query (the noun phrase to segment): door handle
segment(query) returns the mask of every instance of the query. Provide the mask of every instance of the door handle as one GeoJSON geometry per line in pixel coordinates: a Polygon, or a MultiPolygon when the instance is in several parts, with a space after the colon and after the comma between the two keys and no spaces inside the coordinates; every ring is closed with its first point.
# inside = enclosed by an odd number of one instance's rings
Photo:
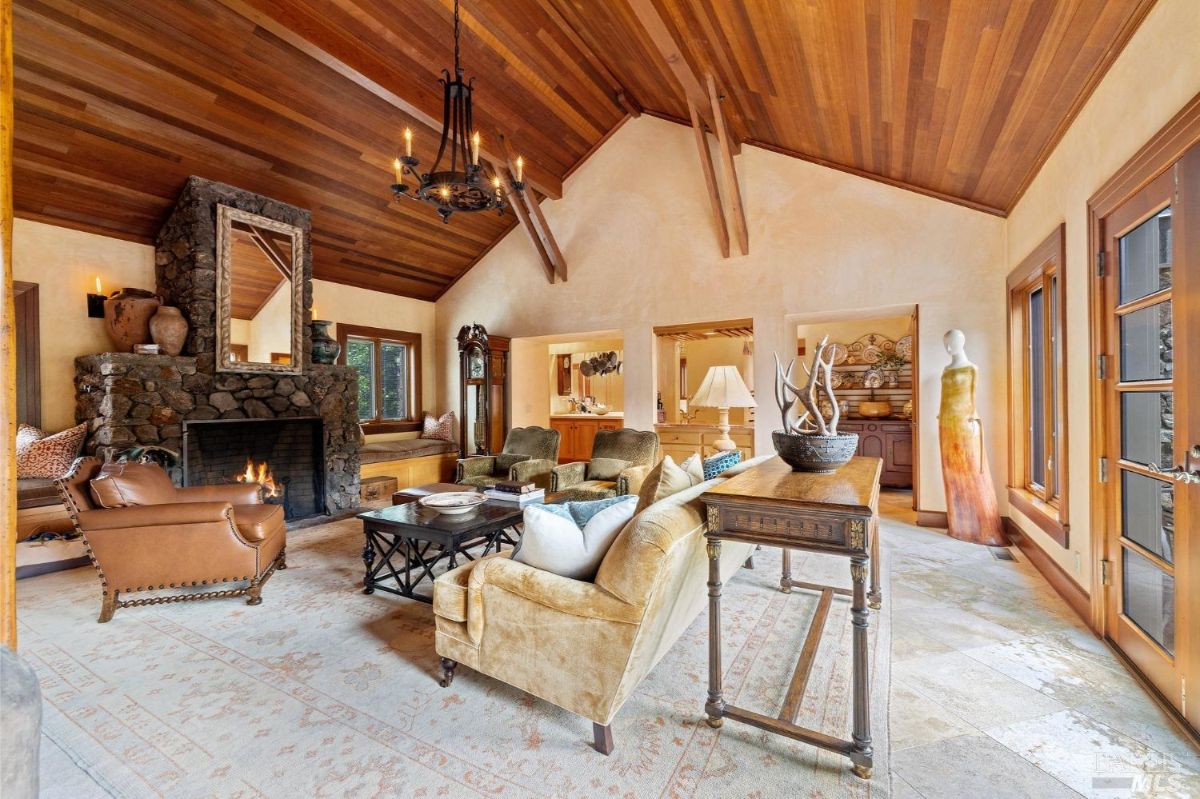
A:
{"type": "Polygon", "coordinates": [[[1200,484],[1200,472],[1193,465],[1193,459],[1200,466],[1200,445],[1193,445],[1185,454],[1185,463],[1168,469],[1162,468],[1155,464],[1148,464],[1149,470],[1157,474],[1169,477],[1175,481],[1186,484],[1200,484]]]}

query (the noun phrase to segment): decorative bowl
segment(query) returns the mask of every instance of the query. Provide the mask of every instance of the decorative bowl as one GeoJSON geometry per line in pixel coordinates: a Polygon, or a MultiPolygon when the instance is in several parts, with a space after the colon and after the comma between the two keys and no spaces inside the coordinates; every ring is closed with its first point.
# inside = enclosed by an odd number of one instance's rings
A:
{"type": "Polygon", "coordinates": [[[795,471],[819,473],[831,473],[848,462],[855,454],[859,437],[857,433],[842,434],[834,436],[827,436],[796,434],[774,431],[772,435],[773,444],[781,459],[795,471]]]}
{"type": "Polygon", "coordinates": [[[432,494],[419,499],[419,504],[423,507],[433,510],[440,514],[449,516],[466,514],[475,510],[486,501],[486,497],[477,492],[448,492],[446,493],[432,494]]]}
{"type": "Polygon", "coordinates": [[[609,407],[601,406],[595,406],[591,409],[594,414],[602,416],[607,415],[610,411],[609,407]]]}
{"type": "Polygon", "coordinates": [[[892,412],[891,403],[885,400],[881,401],[873,400],[864,400],[859,403],[858,410],[859,415],[866,418],[876,418],[889,416],[892,412]]]}

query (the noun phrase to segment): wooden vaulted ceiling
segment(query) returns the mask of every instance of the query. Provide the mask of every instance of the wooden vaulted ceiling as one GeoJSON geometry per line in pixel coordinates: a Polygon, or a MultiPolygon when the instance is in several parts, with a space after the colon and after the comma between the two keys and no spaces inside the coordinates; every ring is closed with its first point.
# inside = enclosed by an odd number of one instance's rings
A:
{"type": "MultiPolygon", "coordinates": [[[[14,0],[15,202],[18,216],[150,242],[187,176],[193,174],[234,184],[313,211],[314,273],[318,278],[431,300],[439,296],[516,223],[512,215],[456,215],[444,226],[430,207],[389,197],[390,165],[406,124],[416,131],[415,154],[429,164],[439,135],[428,123],[441,114],[440,71],[451,63],[451,0],[14,0]]],[[[502,134],[526,157],[528,181],[541,196],[559,197],[563,179],[631,113],[643,111],[687,124],[689,113],[677,74],[630,4],[650,4],[695,75],[712,74],[725,98],[721,105],[734,138],[1003,215],[1010,209],[1154,0],[521,0],[463,0],[463,59],[467,74],[476,76],[476,117],[488,151],[502,134]]]]}

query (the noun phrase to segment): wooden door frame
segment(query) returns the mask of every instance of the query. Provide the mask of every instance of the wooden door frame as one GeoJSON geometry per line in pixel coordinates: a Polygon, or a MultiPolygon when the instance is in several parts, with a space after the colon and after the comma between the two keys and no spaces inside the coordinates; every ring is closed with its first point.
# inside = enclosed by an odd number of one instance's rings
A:
{"type": "Polygon", "coordinates": [[[14,302],[17,309],[14,313],[14,323],[23,328],[18,332],[24,339],[24,358],[18,361],[18,422],[41,428],[40,322],[39,284],[25,281],[13,281],[14,302]],[[26,410],[24,417],[19,413],[22,399],[26,410]],[[25,306],[23,311],[19,310],[21,305],[25,306]]]}
{"type": "MultiPolygon", "coordinates": [[[[1090,438],[1089,493],[1091,564],[1090,605],[1091,626],[1155,701],[1195,745],[1200,745],[1200,736],[1184,717],[1111,641],[1107,610],[1110,586],[1104,580],[1112,522],[1109,513],[1116,473],[1115,464],[1109,465],[1107,482],[1101,480],[1100,463],[1112,444],[1108,381],[1100,377],[1100,356],[1108,356],[1106,366],[1112,363],[1111,353],[1107,352],[1109,316],[1100,259],[1106,244],[1103,220],[1172,167],[1192,147],[1200,143],[1200,94],[1197,94],[1088,200],[1088,270],[1089,346],[1091,377],[1089,381],[1090,438]]],[[[1109,270],[1115,265],[1105,263],[1102,269],[1109,270]]]]}
{"type": "Polygon", "coordinates": [[[12,250],[13,216],[12,176],[13,156],[13,85],[12,2],[0,2],[0,340],[0,428],[4,449],[0,462],[0,608],[0,643],[15,649],[17,645],[15,573],[15,556],[17,517],[17,475],[15,450],[16,412],[16,356],[12,250]]]}

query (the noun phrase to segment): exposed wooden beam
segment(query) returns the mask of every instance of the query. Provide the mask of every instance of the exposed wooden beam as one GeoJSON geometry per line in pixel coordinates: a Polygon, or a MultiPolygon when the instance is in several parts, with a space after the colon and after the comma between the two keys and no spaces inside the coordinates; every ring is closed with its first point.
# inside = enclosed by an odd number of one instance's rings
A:
{"type": "Polygon", "coordinates": [[[738,181],[733,158],[733,148],[721,108],[715,80],[711,74],[706,74],[706,80],[709,99],[715,124],[713,129],[717,136],[722,162],[723,191],[725,201],[728,205],[729,215],[742,256],[749,254],[748,230],[738,181]]]}
{"type": "Polygon", "coordinates": [[[652,0],[629,0],[630,8],[679,83],[687,99],[693,103],[706,123],[712,126],[713,120],[709,97],[702,83],[685,58],[682,51],[652,0]]]}
{"type": "Polygon", "coordinates": [[[16,372],[17,362],[15,307],[12,260],[13,206],[12,180],[14,103],[13,92],[12,4],[9,0],[0,0],[0,295],[0,382],[0,436],[3,440],[3,454],[0,458],[0,614],[0,642],[15,650],[17,645],[15,575],[17,515],[17,467],[15,446],[17,418],[16,372]]]}
{"type": "MultiPolygon", "coordinates": [[[[565,259],[544,217],[537,199],[530,190],[522,190],[513,202],[514,207],[523,203],[533,230],[550,260],[555,273],[564,283],[567,279],[567,268],[565,259]]],[[[508,139],[502,136],[501,145],[510,172],[515,171],[515,154],[508,139]]]]}
{"type": "MultiPolygon", "coordinates": [[[[530,218],[527,210],[520,196],[513,192],[509,192],[510,206],[534,247],[545,272],[547,279],[552,285],[555,281],[556,269],[547,251],[530,218]]],[[[512,175],[502,162],[492,162],[493,168],[498,176],[509,186],[514,180],[512,175]]]]}
{"type": "Polygon", "coordinates": [[[726,222],[706,134],[695,105],[689,98],[688,107],[693,131],[701,164],[702,172],[710,202],[711,211],[722,257],[728,258],[730,254],[730,241],[726,222]]]}
{"type": "MultiPolygon", "coordinates": [[[[336,56],[326,51],[244,0],[218,0],[219,2],[278,38],[393,106],[419,124],[435,131],[441,131],[442,122],[429,113],[383,86],[336,56]]],[[[542,167],[531,163],[525,168],[527,182],[544,195],[558,200],[562,195],[562,180],[542,167]]],[[[483,146],[480,155],[490,161],[495,161],[498,154],[483,146]]]]}

